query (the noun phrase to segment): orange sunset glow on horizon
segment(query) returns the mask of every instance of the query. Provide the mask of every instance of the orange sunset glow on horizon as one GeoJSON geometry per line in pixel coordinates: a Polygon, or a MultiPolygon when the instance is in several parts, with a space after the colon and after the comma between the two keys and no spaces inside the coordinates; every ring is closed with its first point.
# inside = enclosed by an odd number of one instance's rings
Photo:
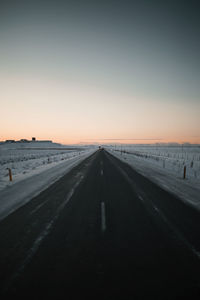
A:
{"type": "Polygon", "coordinates": [[[199,143],[200,141],[198,134],[199,123],[198,118],[198,111],[188,102],[180,110],[181,104],[175,102],[141,98],[137,100],[136,96],[117,94],[116,92],[80,85],[68,85],[62,82],[52,80],[48,82],[42,78],[21,79],[17,78],[0,78],[4,83],[4,88],[0,91],[1,95],[5,102],[1,106],[1,133],[0,140],[25,138],[29,140],[31,136],[37,136],[38,139],[49,139],[63,144],[86,143],[91,143],[95,142],[102,143],[140,143],[173,142],[184,143],[182,142],[199,143]],[[9,90],[9,84],[13,86],[9,90]]]}

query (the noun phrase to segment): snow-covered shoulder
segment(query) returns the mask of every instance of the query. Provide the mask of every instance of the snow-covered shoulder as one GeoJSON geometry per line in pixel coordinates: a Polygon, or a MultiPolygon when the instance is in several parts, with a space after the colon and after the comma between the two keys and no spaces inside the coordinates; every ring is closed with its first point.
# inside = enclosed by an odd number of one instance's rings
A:
{"type": "Polygon", "coordinates": [[[140,156],[133,155],[132,153],[127,153],[120,151],[111,150],[108,148],[106,150],[119,159],[127,163],[134,169],[139,173],[146,177],[157,184],[164,189],[172,193],[177,196],[182,200],[200,210],[200,182],[198,177],[193,176],[193,177],[189,176],[183,179],[183,172],[179,173],[175,172],[172,168],[166,168],[166,165],[163,165],[163,161],[159,164],[153,160],[144,158],[140,156]]]}
{"type": "MultiPolygon", "coordinates": [[[[73,168],[90,155],[96,151],[94,148],[81,151],[73,151],[61,154],[49,156],[46,155],[42,158],[38,151],[35,155],[38,155],[37,159],[33,159],[34,168],[31,161],[33,160],[29,159],[25,156],[27,159],[18,162],[12,155],[13,162],[11,162],[12,166],[16,166],[15,173],[13,177],[13,181],[9,183],[8,175],[4,176],[4,170],[6,173],[6,168],[1,166],[1,170],[0,174],[2,175],[1,179],[0,202],[0,220],[4,219],[7,216],[18,208],[23,205],[29,201],[34,197],[47,188],[65,174],[69,172],[73,168]],[[21,172],[26,165],[26,172],[25,173],[21,172]],[[43,160],[45,162],[43,165],[43,160]],[[24,161],[26,164],[24,166],[24,161]],[[55,159],[54,161],[53,156],[55,159]]],[[[27,155],[31,155],[29,152],[25,151],[27,155]]],[[[6,165],[8,165],[8,161],[6,165]]]]}

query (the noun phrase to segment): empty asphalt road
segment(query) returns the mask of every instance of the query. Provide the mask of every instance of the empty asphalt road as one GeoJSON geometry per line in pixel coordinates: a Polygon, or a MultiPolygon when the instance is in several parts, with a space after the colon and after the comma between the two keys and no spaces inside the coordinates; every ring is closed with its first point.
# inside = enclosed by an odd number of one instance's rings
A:
{"type": "Polygon", "coordinates": [[[19,297],[29,299],[117,299],[183,299],[200,299],[200,214],[194,209],[139,174],[126,164],[120,161],[104,150],[99,150],[70,172],[25,205],[10,215],[0,223],[0,273],[1,299],[8,297],[19,297]]]}

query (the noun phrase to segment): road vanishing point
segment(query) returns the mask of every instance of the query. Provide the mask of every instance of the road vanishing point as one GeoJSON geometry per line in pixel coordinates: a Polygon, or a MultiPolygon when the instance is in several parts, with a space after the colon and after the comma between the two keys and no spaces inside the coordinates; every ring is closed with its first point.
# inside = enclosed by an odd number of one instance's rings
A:
{"type": "Polygon", "coordinates": [[[31,299],[160,299],[200,299],[200,213],[196,210],[138,173],[131,167],[116,158],[104,149],[100,149],[86,159],[43,192],[0,222],[0,277],[1,299],[17,299],[13,297],[31,299]]]}

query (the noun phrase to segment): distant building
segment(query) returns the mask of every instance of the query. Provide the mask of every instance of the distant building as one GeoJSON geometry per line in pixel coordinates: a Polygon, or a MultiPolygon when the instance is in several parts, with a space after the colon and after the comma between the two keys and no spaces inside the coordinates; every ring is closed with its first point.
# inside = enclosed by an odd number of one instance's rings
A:
{"type": "Polygon", "coordinates": [[[5,143],[28,143],[32,142],[41,143],[54,143],[50,140],[36,140],[36,137],[32,137],[32,140],[23,139],[17,140],[19,141],[11,140],[6,140],[5,143]]]}
{"type": "Polygon", "coordinates": [[[9,143],[15,143],[15,140],[7,140],[4,142],[9,143]]]}

